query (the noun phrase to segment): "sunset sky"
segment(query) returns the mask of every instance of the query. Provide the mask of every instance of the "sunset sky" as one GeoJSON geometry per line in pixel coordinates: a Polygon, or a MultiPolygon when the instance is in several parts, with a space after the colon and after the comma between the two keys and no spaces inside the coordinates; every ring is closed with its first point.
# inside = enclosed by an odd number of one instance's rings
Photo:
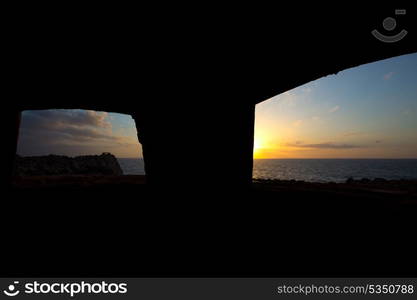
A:
{"type": "MultiPolygon", "coordinates": [[[[417,54],[411,54],[361,66],[319,79],[272,98],[257,105],[256,116],[254,158],[417,158],[417,54]]],[[[112,113],[77,110],[23,111],[18,148],[18,154],[25,156],[56,154],[72,156],[110,152],[119,157],[142,157],[142,152],[137,137],[134,121],[130,116],[112,113]]]]}
{"type": "Polygon", "coordinates": [[[128,115],[114,113],[100,112],[81,110],[45,110],[41,111],[23,111],[17,153],[23,156],[36,156],[54,154],[71,156],[99,154],[103,152],[109,152],[118,157],[141,157],[142,153],[140,145],[138,141],[134,120],[128,115]]]}
{"type": "Polygon", "coordinates": [[[304,85],[272,98],[257,105],[256,116],[254,158],[417,158],[417,54],[411,54],[360,66],[340,72],[336,75],[331,75],[304,85]]]}

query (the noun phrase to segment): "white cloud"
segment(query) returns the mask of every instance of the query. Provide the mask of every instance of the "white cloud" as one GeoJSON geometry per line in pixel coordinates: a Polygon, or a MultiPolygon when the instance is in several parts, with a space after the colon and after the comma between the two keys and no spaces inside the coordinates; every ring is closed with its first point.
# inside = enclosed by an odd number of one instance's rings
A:
{"type": "Polygon", "coordinates": [[[329,113],[333,113],[340,109],[340,108],[338,105],[334,107],[329,110],[329,113]]]}
{"type": "Polygon", "coordinates": [[[384,78],[382,79],[387,80],[391,79],[394,74],[394,72],[390,72],[386,74],[382,77],[384,78]]]}

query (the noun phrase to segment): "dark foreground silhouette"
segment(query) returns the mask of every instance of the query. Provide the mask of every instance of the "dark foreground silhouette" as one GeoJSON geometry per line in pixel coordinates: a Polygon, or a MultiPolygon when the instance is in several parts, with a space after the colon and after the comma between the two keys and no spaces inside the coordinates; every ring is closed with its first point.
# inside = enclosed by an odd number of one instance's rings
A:
{"type": "MultiPolygon", "coordinates": [[[[12,194],[15,200],[8,203],[13,222],[33,225],[7,237],[11,257],[19,258],[17,264],[13,259],[3,266],[3,272],[10,275],[26,274],[48,276],[220,276],[406,276],[415,272],[416,260],[414,238],[416,208],[416,181],[352,182],[341,184],[329,183],[325,184],[290,181],[256,181],[247,190],[221,189],[179,188],[175,186],[157,186],[147,185],[143,176],[45,176],[23,177],[15,179],[12,194]]],[[[187,178],[182,180],[187,186],[187,178]]]]}
{"type": "MultiPolygon", "coordinates": [[[[294,197],[301,193],[307,193],[320,194],[327,193],[334,196],[351,197],[350,201],[355,201],[355,198],[378,199],[382,201],[389,201],[390,205],[402,207],[404,204],[417,205],[417,180],[388,180],[381,178],[377,178],[373,180],[365,178],[359,180],[349,179],[344,183],[336,183],[332,182],[326,183],[310,182],[291,180],[270,180],[254,179],[251,190],[259,192],[268,192],[275,193],[278,200],[280,197],[281,193],[294,193],[294,197]]],[[[13,182],[13,188],[16,190],[48,190],[55,189],[64,191],[67,190],[110,190],[126,188],[126,189],[145,188],[146,180],[146,176],[142,175],[107,176],[93,175],[58,175],[56,176],[24,176],[16,177],[13,182]]]]}

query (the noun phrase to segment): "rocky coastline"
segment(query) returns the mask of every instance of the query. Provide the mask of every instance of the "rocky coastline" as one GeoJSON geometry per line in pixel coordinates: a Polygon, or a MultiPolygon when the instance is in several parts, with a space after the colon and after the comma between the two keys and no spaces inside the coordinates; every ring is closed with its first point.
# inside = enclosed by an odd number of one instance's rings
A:
{"type": "Polygon", "coordinates": [[[110,153],[103,153],[100,155],[89,155],[72,157],[57,155],[26,157],[16,156],[14,174],[16,176],[39,176],[62,175],[123,175],[123,172],[116,157],[110,153]]]}

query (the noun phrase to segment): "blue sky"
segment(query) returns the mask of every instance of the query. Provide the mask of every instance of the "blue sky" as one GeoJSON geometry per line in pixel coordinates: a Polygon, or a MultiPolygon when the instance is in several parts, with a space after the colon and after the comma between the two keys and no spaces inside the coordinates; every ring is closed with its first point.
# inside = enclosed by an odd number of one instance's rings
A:
{"type": "Polygon", "coordinates": [[[319,79],[272,98],[257,105],[256,112],[255,141],[255,157],[262,158],[394,158],[417,157],[417,54],[410,54],[353,68],[319,79]]]}

